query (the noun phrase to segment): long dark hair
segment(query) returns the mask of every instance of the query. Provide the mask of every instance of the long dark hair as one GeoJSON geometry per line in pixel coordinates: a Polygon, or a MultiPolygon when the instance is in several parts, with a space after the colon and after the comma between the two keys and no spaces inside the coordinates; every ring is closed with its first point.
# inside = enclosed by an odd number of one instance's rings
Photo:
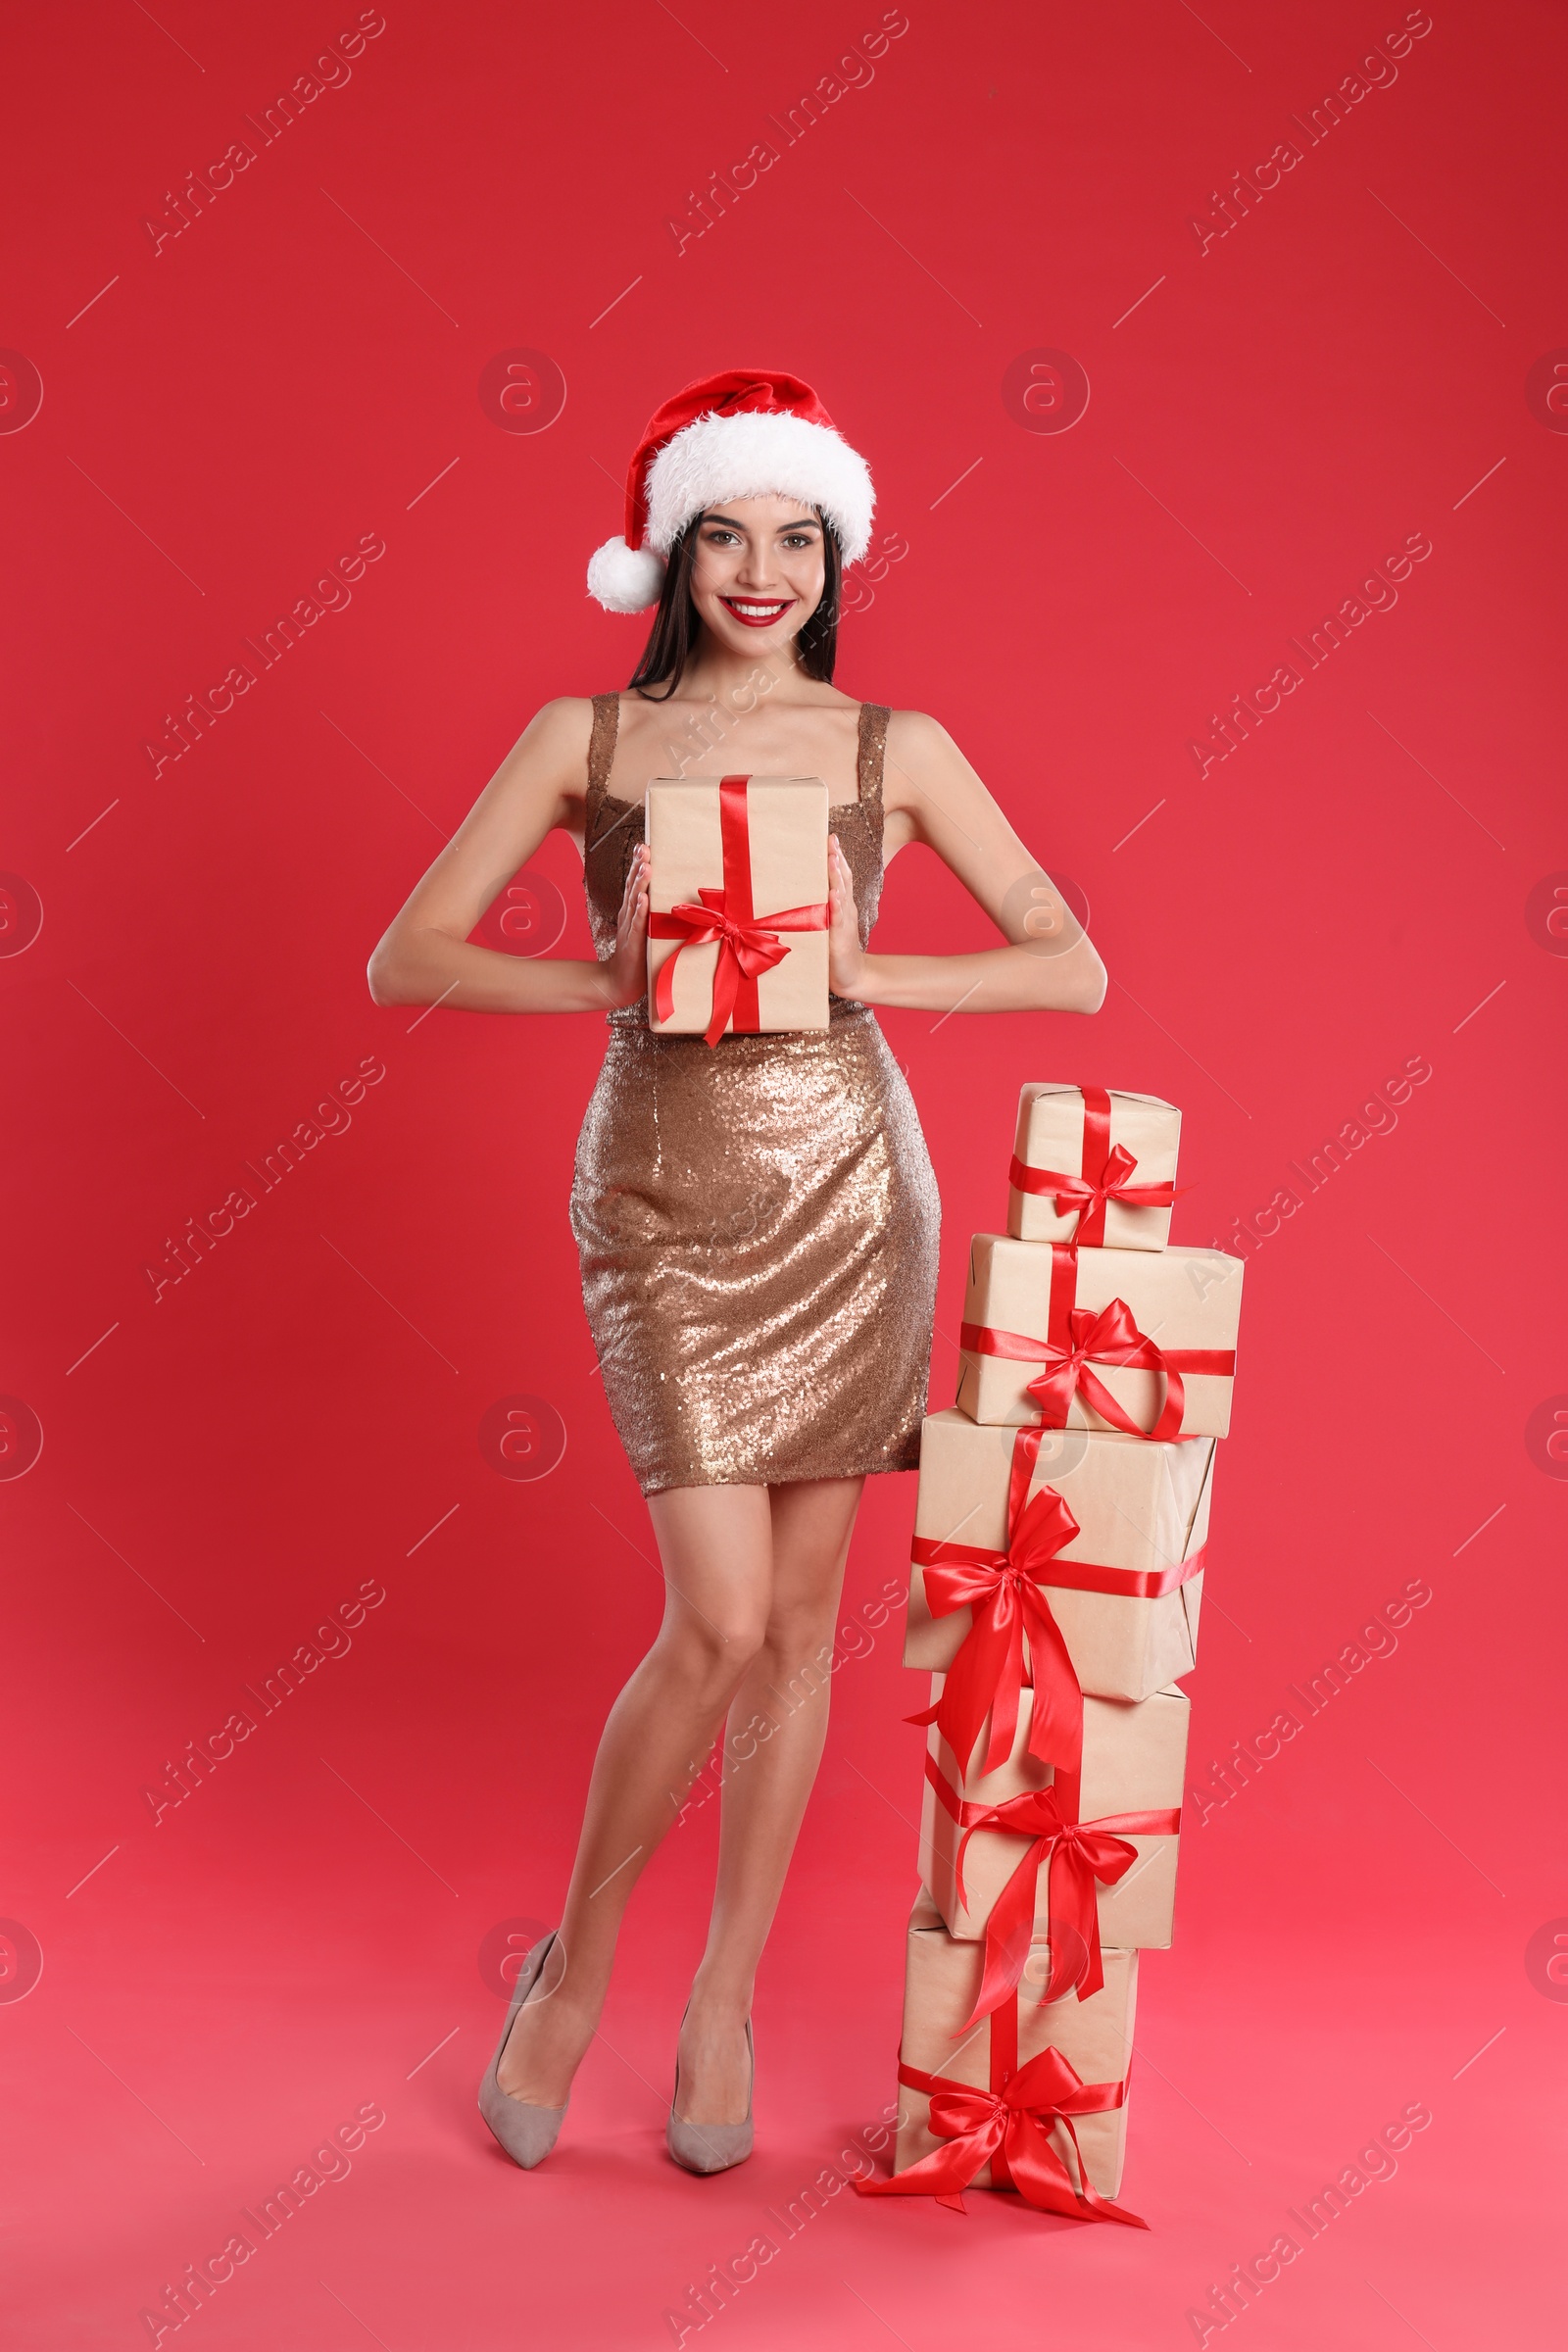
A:
{"type": "MultiPolygon", "coordinates": [[[[693,654],[700,624],[690,590],[702,515],[683,528],[671,546],[652,630],[627,689],[655,701],[667,700],[676,690],[693,654]]],[[[843,558],[837,534],[825,514],[817,511],[823,533],[824,578],[820,602],[793,641],[794,655],[806,675],[821,682],[832,682],[836,659],[843,558]]]]}

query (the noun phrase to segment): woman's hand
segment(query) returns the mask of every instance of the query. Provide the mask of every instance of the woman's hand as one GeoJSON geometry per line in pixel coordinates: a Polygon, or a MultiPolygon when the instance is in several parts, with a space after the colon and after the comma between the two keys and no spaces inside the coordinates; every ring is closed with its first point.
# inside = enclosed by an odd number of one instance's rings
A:
{"type": "Polygon", "coordinates": [[[853,874],[835,834],[828,836],[829,911],[829,989],[836,996],[852,999],[858,997],[865,956],[860,941],[853,874]]]}
{"type": "Polygon", "coordinates": [[[611,955],[599,963],[605,1004],[618,1009],[636,1003],[647,992],[647,925],[649,906],[649,849],[640,843],[633,852],[616,922],[615,943],[611,955]]]}

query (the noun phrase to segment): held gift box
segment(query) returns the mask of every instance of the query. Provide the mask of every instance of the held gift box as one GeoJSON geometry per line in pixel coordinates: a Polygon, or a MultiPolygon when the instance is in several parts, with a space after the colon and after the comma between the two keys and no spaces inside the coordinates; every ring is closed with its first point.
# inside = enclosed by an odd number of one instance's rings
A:
{"type": "Polygon", "coordinates": [[[647,790],[646,822],[650,858],[649,1019],[657,1033],[705,1033],[711,1045],[726,1028],[746,1033],[828,1028],[828,794],[821,779],[755,776],[689,780],[654,779],[647,790]]]}
{"type": "MultiPolygon", "coordinates": [[[[982,1747],[965,1778],[935,1724],[930,1729],[920,1839],[920,1877],[951,1936],[962,1940],[982,1937],[997,1900],[1031,1848],[1031,1835],[975,1827],[962,1849],[964,1903],[959,1900],[957,1864],[964,1821],[1014,1799],[1055,1786],[1061,1816],[1084,1826],[1108,1824],[1110,1834],[1135,1849],[1137,1858],[1114,1884],[1098,1884],[1099,1930],[1102,1947],[1165,1948],[1171,1944],[1179,1836],[1175,1826],[1155,1832],[1121,1825],[1144,1818],[1175,1822],[1182,1800],[1190,1704],[1186,1694],[1172,1686],[1140,1702],[1093,1697],[1084,1699],[1082,1762],[1077,1782],[1029,1753],[1032,1690],[1021,1691],[1017,1732],[1010,1756],[990,1774],[981,1770],[982,1747]],[[933,1768],[946,1788],[945,1799],[932,1783],[933,1768]]],[[[1035,1938],[1047,1936],[1051,1860],[1043,1859],[1034,1890],[1035,1938]]],[[[934,1676],[931,1698],[939,1699],[944,1677],[934,1676]]]]}
{"type": "MultiPolygon", "coordinates": [[[[989,2086],[992,2035],[998,2021],[990,2016],[964,2031],[980,1988],[983,1946],[950,1937],[927,1891],[920,1890],[908,1928],[901,2060],[906,2066],[979,2088],[989,2086]]],[[[1102,1955],[1104,1982],[1102,1989],[1082,2002],[1073,1996],[1046,2005],[1040,1996],[1051,1971],[1044,1942],[1031,1948],[1016,2000],[1018,2066],[1054,2045],[1085,2084],[1125,2083],[1132,2051],[1138,1966],[1137,1952],[1106,1948],[1102,1955]]],[[[1075,2118],[1076,2137],[1089,2182],[1102,2196],[1114,2197],[1122,2174],[1127,2109],[1124,2101],[1108,2111],[1075,2118]]],[[[930,2095],[901,2084],[894,2170],[901,2172],[945,2144],[929,2128],[930,2095]]],[[[1072,2177],[1077,2175],[1071,2141],[1058,2122],[1052,2129],[1052,2144],[1072,2177]]],[[[966,2184],[981,2189],[992,2185],[989,2164],[966,2184]]]]}
{"type": "Polygon", "coordinates": [[[915,1544],[904,1664],[942,1672],[951,1667],[974,1620],[968,1604],[935,1616],[926,1597],[926,1568],[981,1550],[1001,1564],[1006,1557],[1009,1495],[1015,1446],[1040,1439],[1028,1494],[1053,1487],[1079,1526],[1037,1579],[1085,1693],[1143,1700],[1194,1669],[1216,1440],[1205,1438],[1169,1444],[1090,1431],[1023,1432],[978,1425],[955,1408],[924,1419],[916,1501],[915,1544]]]}
{"type": "Polygon", "coordinates": [[[1016,1239],[1044,1242],[1072,1242],[1119,1250],[1162,1250],[1167,1245],[1180,1131],[1181,1111],[1159,1098],[1121,1091],[1049,1083],[1025,1084],[1020,1097],[1009,1196],[1008,1233],[1016,1239]],[[1042,1181],[1047,1175],[1062,1178],[1065,1191],[1042,1181]],[[1093,1196],[1074,1205],[1073,1189],[1093,1196]],[[1153,1192],[1153,1200],[1139,1200],[1139,1192],[1153,1192]]]}
{"type": "Polygon", "coordinates": [[[1089,1398],[1097,1382],[1140,1431],[1154,1430],[1166,1398],[1168,1371],[1177,1373],[1182,1391],[1181,1435],[1222,1437],[1228,1433],[1245,1261],[1214,1250],[1177,1248],[1156,1251],[1055,1247],[982,1233],[971,1243],[956,1402],[972,1419],[985,1424],[1026,1425],[1042,1418],[1042,1402],[1027,1392],[1071,1348],[1089,1341],[1088,1378],[1054,1382],[1046,1417],[1056,1425],[1101,1430],[1113,1426],[1089,1398]],[[1160,1349],[1166,1368],[1116,1359],[1149,1353],[1130,1345],[1139,1336],[1160,1349]],[[1108,1312],[1119,1299],[1136,1329],[1129,1339],[1125,1318],[1108,1312]]]}

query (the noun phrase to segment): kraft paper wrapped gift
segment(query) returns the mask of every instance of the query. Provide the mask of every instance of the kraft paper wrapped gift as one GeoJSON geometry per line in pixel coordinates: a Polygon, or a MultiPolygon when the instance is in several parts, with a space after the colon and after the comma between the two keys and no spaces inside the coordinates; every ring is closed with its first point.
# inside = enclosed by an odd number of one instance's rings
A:
{"type": "Polygon", "coordinates": [[[1135,1250],[1162,1250],[1167,1245],[1180,1132],[1180,1110],[1158,1098],[1122,1091],[1050,1083],[1025,1084],[1020,1097],[1009,1195],[1008,1231],[1013,1238],[1135,1250]],[[1047,1175],[1061,1178],[1061,1186],[1043,1182],[1047,1175]]]}
{"type": "MultiPolygon", "coordinates": [[[[922,1887],[909,1920],[901,2060],[906,2066],[980,2088],[989,2085],[993,2018],[965,2032],[980,1984],[983,1946],[950,1936],[928,1893],[922,1887]]],[[[1016,2002],[1018,2065],[1024,2065],[1049,2045],[1057,2048],[1084,2083],[1125,2083],[1132,2052],[1138,1969],[1137,1951],[1103,1950],[1104,1985],[1089,1998],[1043,2003],[1039,1993],[1050,1976],[1049,1957],[1043,1942],[1030,1951],[1016,2002]]],[[[1116,2195],[1125,2158],[1126,2101],[1105,2113],[1079,2116],[1074,2125],[1089,2183],[1104,2197],[1116,2195]]],[[[929,2128],[930,2096],[901,2084],[894,2170],[901,2172],[945,2144],[929,2128]]],[[[1071,2144],[1059,2123],[1053,2129],[1052,2143],[1071,2174],[1076,2171],[1071,2144]]],[[[981,2189],[992,2185],[989,2164],[968,2184],[981,2189]]]]}
{"type": "Polygon", "coordinates": [[[1168,1393],[1180,1398],[1179,1432],[1184,1436],[1225,1437],[1228,1433],[1245,1262],[1216,1250],[1174,1248],[1157,1252],[1044,1245],[994,1235],[978,1235],[971,1244],[956,1403],[978,1423],[1017,1426],[1046,1418],[1052,1425],[1103,1430],[1113,1425],[1091,1399],[1097,1383],[1141,1432],[1156,1430],[1168,1393]],[[1118,1299],[1128,1311],[1134,1332],[1161,1352],[1163,1369],[1149,1362],[1150,1350],[1130,1346],[1126,1317],[1112,1311],[1118,1299]],[[1088,1377],[1074,1377],[1066,1355],[1088,1342],[1088,1377]],[[1029,1395],[1029,1386],[1055,1372],[1044,1397],[1029,1395]],[[1168,1374],[1176,1373],[1180,1389],[1168,1392],[1168,1374]]]}
{"type": "Polygon", "coordinates": [[[649,1019],[655,1031],[671,1034],[705,1033],[710,1045],[727,1029],[749,1033],[828,1028],[828,794],[821,779],[756,776],[689,780],[654,779],[647,790],[646,820],[650,856],[649,1019]]]}
{"type": "Polygon", "coordinates": [[[943,1672],[951,1667],[972,1625],[970,1606],[934,1616],[926,1598],[926,1561],[980,1546],[1004,1558],[1008,1541],[1008,1502],[1015,1444],[1040,1439],[1028,1494],[1054,1487],[1080,1527],[1040,1581],[1082,1690],[1098,1696],[1144,1699],[1194,1669],[1202,1577],[1216,1442],[1208,1438],[1170,1444],[1092,1431],[1021,1432],[979,1425],[955,1408],[929,1416],[923,1424],[905,1665],[943,1672]],[[1092,1580],[1112,1590],[1084,1589],[1092,1580]]]}
{"type": "MultiPolygon", "coordinates": [[[[1104,1824],[1138,1855],[1117,1882],[1098,1885],[1097,1908],[1102,1947],[1168,1948],[1172,1936],[1179,1832],[1175,1827],[1153,1832],[1121,1826],[1130,1821],[1180,1817],[1191,1702],[1173,1686],[1140,1702],[1085,1697],[1082,1762],[1077,1779],[1041,1763],[1029,1751],[1032,1691],[1021,1692],[1017,1733],[1009,1757],[990,1774],[979,1770],[982,1748],[965,1778],[935,1724],[930,1728],[920,1840],[920,1877],[950,1934],[960,1940],[982,1938],[999,1897],[1031,1848],[1030,1835],[976,1827],[962,1848],[964,1903],[959,1901],[957,1864],[964,1829],[958,1814],[963,1806],[982,1812],[1054,1785],[1062,1817],[1084,1826],[1104,1824]],[[933,1770],[947,1787],[946,1802],[932,1783],[933,1770]]],[[[1035,1939],[1048,1936],[1051,1863],[1045,1857],[1034,1890],[1035,1939]]],[[[939,1699],[944,1677],[933,1676],[932,1699],[939,1699]]]]}

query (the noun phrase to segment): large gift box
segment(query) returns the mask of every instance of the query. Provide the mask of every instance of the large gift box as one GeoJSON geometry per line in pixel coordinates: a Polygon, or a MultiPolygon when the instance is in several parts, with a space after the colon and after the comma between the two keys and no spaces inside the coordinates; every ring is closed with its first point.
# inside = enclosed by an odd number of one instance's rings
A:
{"type": "Polygon", "coordinates": [[[1142,1250],[1161,1250],[1167,1246],[1180,1130],[1180,1110],[1160,1099],[1125,1091],[1038,1082],[1022,1088],[1010,1178],[1008,1233],[1017,1239],[1142,1250]]]}
{"type": "Polygon", "coordinates": [[[1024,1425],[1044,1418],[1049,1426],[1136,1431],[1159,1437],[1228,1435],[1244,1261],[1214,1250],[1176,1248],[1155,1251],[1051,1246],[982,1233],[971,1244],[956,1404],[981,1424],[1024,1425]]]}
{"type": "MultiPolygon", "coordinates": [[[[1032,1945],[1048,1936],[1058,1986],[1096,1983],[1099,1947],[1162,1948],[1170,1945],[1190,1702],[1174,1686],[1140,1701],[1086,1697],[1080,1769],[1076,1775],[1042,1763],[1029,1749],[1033,1691],[1021,1690],[1016,1735],[1006,1759],[987,1773],[978,1754],[966,1775],[935,1723],[929,1733],[920,1842],[920,1875],[949,1933],[960,1939],[984,1938],[993,1946],[987,1973],[997,1983],[1013,1983],[1032,1945]]],[[[945,1677],[935,1676],[931,1695],[939,1702],[945,1677]]]]}
{"type": "Polygon", "coordinates": [[[764,1033],[828,1027],[828,794],[821,779],[733,775],[722,779],[652,780],[645,805],[650,865],[649,973],[651,1026],[660,1033],[703,1033],[711,1047],[726,1030],[764,1033]]]}
{"type": "MultiPolygon", "coordinates": [[[[927,1417],[923,1424],[905,1665],[951,1672],[944,1695],[949,1716],[958,1704],[978,1731],[998,1673],[1019,1680],[1020,1649],[1028,1654],[1030,1681],[1053,1688],[1053,1705],[1037,1698],[1033,1744],[1049,1760],[1074,1764],[1070,1748],[1052,1756],[1042,1733],[1069,1724],[1075,1687],[1098,1696],[1143,1699],[1191,1671],[1196,1661],[1200,1599],[1216,1442],[1208,1437],[1166,1444],[1113,1433],[983,1427],[953,1408],[927,1417]]],[[[996,1764],[1011,1746],[1012,1718],[998,1750],[999,1708],[987,1756],[996,1764]]]]}
{"type": "MultiPolygon", "coordinates": [[[[1137,1952],[1105,1949],[1103,1987],[1089,1998],[1045,2002],[1040,1998],[1051,1969],[1043,1942],[1031,1954],[1015,1997],[976,2025],[969,2022],[981,1981],[981,1946],[950,1937],[928,1893],[922,1889],[910,1917],[907,1940],[895,2168],[900,2174],[954,2142],[930,2130],[931,2094],[906,2082],[915,2073],[982,2090],[1003,2088],[997,2077],[1012,2075],[1052,2048],[1081,2085],[1097,2093],[1099,2108],[1070,2094],[1061,2103],[1074,2111],[1071,2136],[1060,2120],[1041,2118],[1041,2128],[1074,2185],[1112,2198],[1120,2184],[1125,2145],[1127,2073],[1132,2051],[1138,1966],[1137,1952]]],[[[988,2161],[964,2184],[978,2188],[997,2186],[988,2161]]]]}

